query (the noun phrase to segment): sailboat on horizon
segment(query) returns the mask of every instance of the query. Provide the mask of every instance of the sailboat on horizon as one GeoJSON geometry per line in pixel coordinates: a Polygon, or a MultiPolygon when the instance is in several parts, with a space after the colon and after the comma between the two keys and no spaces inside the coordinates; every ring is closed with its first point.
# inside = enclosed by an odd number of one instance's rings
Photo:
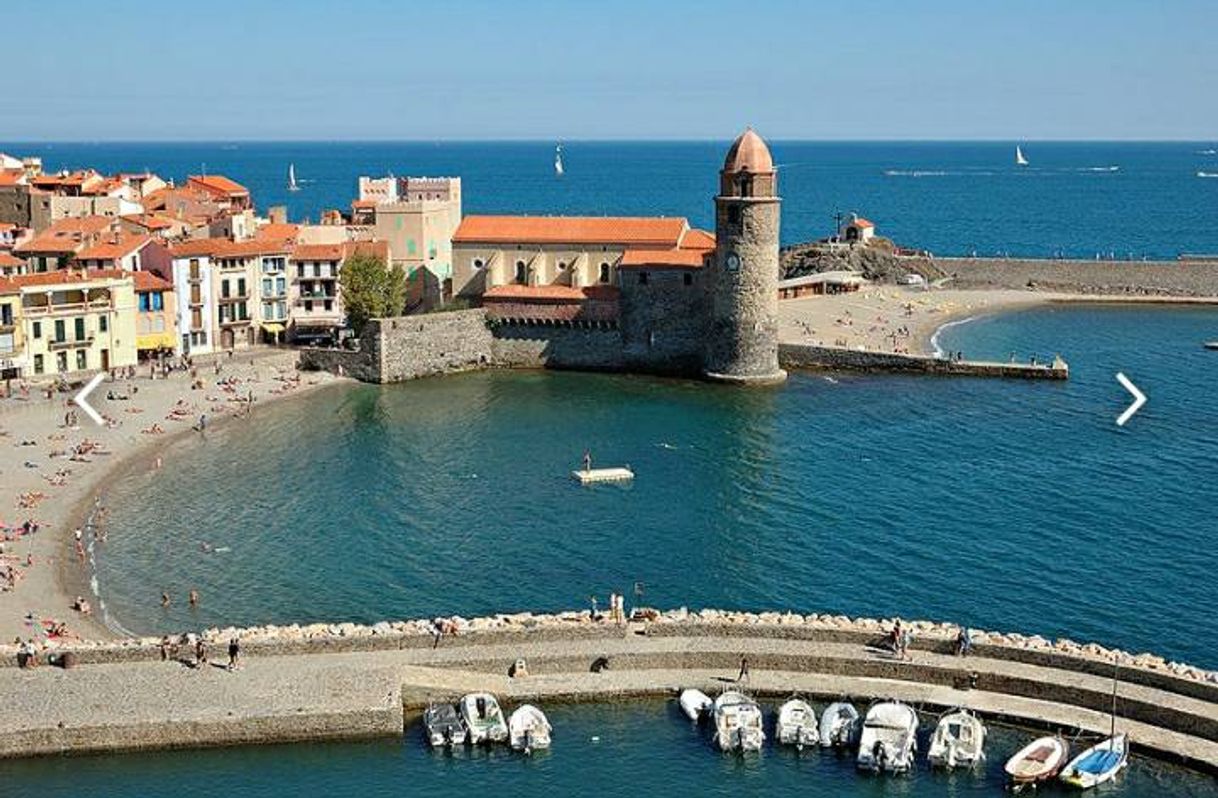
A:
{"type": "Polygon", "coordinates": [[[293,192],[299,191],[300,189],[295,175],[294,164],[289,164],[288,177],[288,191],[293,192]]]}
{"type": "Polygon", "coordinates": [[[1023,154],[1020,146],[1017,144],[1015,152],[1015,162],[1017,166],[1027,166],[1029,163],[1023,154]]]}
{"type": "Polygon", "coordinates": [[[556,145],[554,167],[556,176],[561,177],[564,173],[564,167],[562,159],[562,145],[560,143],[556,145]]]}

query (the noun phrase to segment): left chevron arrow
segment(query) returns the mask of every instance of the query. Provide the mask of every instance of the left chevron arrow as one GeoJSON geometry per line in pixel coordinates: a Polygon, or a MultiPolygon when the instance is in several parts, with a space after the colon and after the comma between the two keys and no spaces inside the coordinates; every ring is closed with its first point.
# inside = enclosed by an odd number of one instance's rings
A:
{"type": "Polygon", "coordinates": [[[104,420],[100,414],[88,403],[87,398],[90,393],[102,382],[105,376],[105,372],[99,372],[87,383],[83,389],[74,396],[72,401],[80,407],[99,426],[104,425],[104,420]]]}

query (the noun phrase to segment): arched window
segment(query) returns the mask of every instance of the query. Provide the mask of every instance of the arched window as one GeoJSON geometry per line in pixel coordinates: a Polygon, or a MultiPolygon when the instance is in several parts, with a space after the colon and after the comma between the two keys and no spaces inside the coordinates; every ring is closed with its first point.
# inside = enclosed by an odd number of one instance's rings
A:
{"type": "Polygon", "coordinates": [[[753,192],[753,176],[747,172],[743,172],[738,177],[738,195],[744,198],[751,197],[753,192]]]}
{"type": "Polygon", "coordinates": [[[527,280],[527,264],[522,260],[516,262],[515,267],[515,282],[518,284],[525,284],[527,280]]]}
{"type": "Polygon", "coordinates": [[[606,262],[601,262],[599,269],[599,283],[608,283],[610,280],[610,265],[606,262]]]}

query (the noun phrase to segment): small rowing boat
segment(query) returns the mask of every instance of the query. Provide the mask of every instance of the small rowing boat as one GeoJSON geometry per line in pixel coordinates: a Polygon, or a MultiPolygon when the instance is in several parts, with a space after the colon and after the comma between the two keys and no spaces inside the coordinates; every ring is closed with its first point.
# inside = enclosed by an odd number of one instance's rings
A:
{"type": "Polygon", "coordinates": [[[1011,757],[1007,762],[1004,769],[1011,784],[1016,787],[1050,780],[1058,774],[1068,758],[1069,747],[1061,737],[1046,736],[1034,740],[1011,757]]]}
{"type": "Polygon", "coordinates": [[[1104,740],[1080,754],[1063,769],[1059,777],[1063,782],[1082,789],[1088,789],[1111,780],[1128,764],[1128,736],[1122,733],[1104,740]]]}

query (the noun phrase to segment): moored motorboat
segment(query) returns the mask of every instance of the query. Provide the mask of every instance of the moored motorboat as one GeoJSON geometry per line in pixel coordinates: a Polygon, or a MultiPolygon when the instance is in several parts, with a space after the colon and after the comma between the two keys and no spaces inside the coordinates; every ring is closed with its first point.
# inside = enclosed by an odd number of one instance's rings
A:
{"type": "Polygon", "coordinates": [[[1204,348],[1208,350],[1218,350],[1218,340],[1212,340],[1204,343],[1204,348]]]}
{"type": "Polygon", "coordinates": [[[510,743],[512,749],[529,753],[534,750],[550,748],[552,728],[545,715],[541,710],[531,704],[523,704],[511,714],[509,721],[510,743]]]}
{"type": "Polygon", "coordinates": [[[868,711],[864,719],[856,763],[859,769],[876,772],[905,773],[912,767],[917,746],[916,735],[918,724],[916,712],[910,707],[900,702],[892,701],[874,704],[868,711]]]}
{"type": "Polygon", "coordinates": [[[805,701],[799,698],[791,698],[780,707],[776,723],[776,738],[780,744],[794,745],[801,750],[807,745],[812,746],[817,744],[818,738],[817,718],[814,709],[805,701]]]}
{"type": "Polygon", "coordinates": [[[1014,786],[1033,784],[1053,779],[1060,771],[1068,759],[1069,747],[1061,737],[1046,736],[1034,740],[1011,757],[1007,762],[1004,769],[1010,782],[1014,786]]]}
{"type": "Polygon", "coordinates": [[[476,745],[485,742],[504,742],[508,740],[509,731],[501,709],[495,696],[490,693],[481,692],[464,695],[460,702],[460,713],[468,730],[469,743],[476,745]]]}
{"type": "Polygon", "coordinates": [[[857,710],[850,702],[840,701],[831,704],[825,709],[820,719],[819,740],[822,746],[839,748],[853,746],[857,740],[861,719],[857,710]]]}
{"type": "Polygon", "coordinates": [[[467,736],[466,728],[455,706],[447,703],[433,703],[428,706],[423,715],[423,721],[430,745],[437,748],[463,744],[467,736]]]}
{"type": "Polygon", "coordinates": [[[1111,780],[1128,764],[1128,736],[1122,733],[1108,738],[1084,751],[1064,767],[1059,776],[1063,782],[1082,789],[1088,789],[1111,780]]]}
{"type": "Polygon", "coordinates": [[[722,751],[760,751],[765,738],[761,709],[755,701],[741,692],[732,690],[723,692],[714,702],[713,709],[716,732],[715,741],[722,751]]]}
{"type": "Polygon", "coordinates": [[[679,697],[679,704],[683,713],[692,721],[697,722],[710,715],[713,709],[714,703],[705,693],[697,689],[689,688],[682,691],[679,697]]]}
{"type": "Polygon", "coordinates": [[[980,719],[967,709],[958,709],[943,715],[940,719],[932,736],[928,752],[928,759],[932,765],[946,768],[969,767],[977,764],[985,759],[984,748],[986,730],[980,719]]]}

